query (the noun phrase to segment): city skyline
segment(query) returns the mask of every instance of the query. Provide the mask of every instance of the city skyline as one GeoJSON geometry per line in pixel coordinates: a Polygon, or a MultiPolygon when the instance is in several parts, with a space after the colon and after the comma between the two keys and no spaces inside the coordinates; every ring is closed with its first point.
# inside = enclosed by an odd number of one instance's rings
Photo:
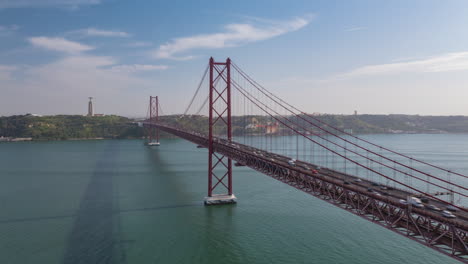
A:
{"type": "Polygon", "coordinates": [[[353,114],[355,110],[362,114],[468,115],[466,104],[468,77],[468,37],[464,31],[468,21],[468,3],[460,1],[445,3],[434,1],[391,1],[356,1],[352,2],[328,1],[299,1],[291,3],[261,1],[232,3],[204,3],[103,0],[68,0],[40,1],[23,0],[19,1],[0,1],[0,115],[34,113],[47,115],[56,114],[83,114],[83,101],[91,94],[99,99],[100,113],[128,116],[144,116],[146,112],[145,104],[149,95],[158,95],[167,114],[181,113],[197,86],[209,57],[222,60],[228,57],[250,73],[254,79],[292,104],[309,113],[353,114]]]}

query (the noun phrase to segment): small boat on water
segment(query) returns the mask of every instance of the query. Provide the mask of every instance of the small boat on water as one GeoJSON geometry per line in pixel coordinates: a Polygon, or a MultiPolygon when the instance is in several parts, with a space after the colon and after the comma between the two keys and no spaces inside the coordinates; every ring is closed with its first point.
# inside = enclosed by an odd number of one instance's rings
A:
{"type": "Polygon", "coordinates": [[[147,145],[150,146],[160,146],[160,143],[158,142],[148,142],[147,145]]]}
{"type": "Polygon", "coordinates": [[[197,148],[205,148],[205,147],[201,145],[197,145],[197,148]]]}
{"type": "Polygon", "coordinates": [[[238,167],[242,166],[246,166],[245,165],[239,162],[235,162],[234,166],[238,167]]]}

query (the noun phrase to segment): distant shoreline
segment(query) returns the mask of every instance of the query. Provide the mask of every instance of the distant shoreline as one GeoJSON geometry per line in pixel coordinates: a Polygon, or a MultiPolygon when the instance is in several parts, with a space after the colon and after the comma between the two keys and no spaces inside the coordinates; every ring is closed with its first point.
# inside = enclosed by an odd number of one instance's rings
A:
{"type": "MultiPolygon", "coordinates": [[[[59,139],[44,139],[22,138],[0,138],[0,143],[7,143],[30,142],[43,142],[52,141],[50,142],[59,141],[84,141],[107,140],[129,140],[127,139],[136,140],[145,140],[145,138],[127,137],[129,138],[109,138],[97,137],[95,138],[81,138],[59,139]]],[[[353,136],[359,136],[357,137],[368,135],[468,135],[468,133],[460,132],[462,133],[442,132],[433,133],[427,132],[418,132],[390,133],[367,133],[353,134],[353,136]]],[[[260,134],[254,134],[250,135],[246,135],[246,137],[254,137],[265,136],[260,134]]],[[[178,138],[173,136],[166,137],[162,136],[161,139],[169,139],[178,138]]],[[[269,135],[274,137],[285,136],[292,136],[290,135],[269,135]]]]}
{"type": "Polygon", "coordinates": [[[0,143],[8,143],[27,142],[35,142],[54,141],[84,141],[103,140],[113,140],[132,139],[144,139],[142,138],[108,138],[99,137],[95,138],[79,138],[59,139],[43,139],[23,138],[0,138],[0,143]]]}
{"type": "MultiPolygon", "coordinates": [[[[75,115],[39,116],[24,115],[18,116],[0,117],[0,142],[45,141],[123,139],[139,139],[144,138],[146,131],[138,120],[117,116],[88,117],[75,115]]],[[[428,116],[404,115],[324,115],[304,116],[292,116],[288,118],[300,126],[299,130],[310,135],[316,135],[320,136],[331,133],[359,135],[382,134],[468,134],[468,116],[428,116]]],[[[232,133],[233,137],[252,136],[271,136],[292,135],[292,131],[274,121],[270,117],[258,115],[252,116],[232,116],[232,133]]],[[[171,126],[181,126],[190,131],[195,131],[208,134],[208,117],[200,115],[190,115],[181,117],[180,115],[167,115],[160,117],[160,121],[171,126]]],[[[165,133],[161,133],[161,138],[171,138],[165,133]]]]}

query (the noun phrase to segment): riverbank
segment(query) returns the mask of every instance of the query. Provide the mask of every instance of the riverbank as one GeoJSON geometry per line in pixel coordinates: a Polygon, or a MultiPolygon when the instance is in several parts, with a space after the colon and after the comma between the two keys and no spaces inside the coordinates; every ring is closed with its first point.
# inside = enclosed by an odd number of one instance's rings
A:
{"type": "MultiPolygon", "coordinates": [[[[4,141],[10,141],[10,139],[19,139],[18,141],[68,140],[105,139],[120,139],[143,138],[145,134],[144,128],[136,120],[118,116],[97,116],[93,117],[73,115],[41,116],[23,115],[19,116],[0,117],[0,137],[5,137],[4,141]]],[[[340,115],[316,114],[312,116],[308,115],[288,117],[293,122],[300,125],[300,130],[311,135],[325,135],[330,132],[337,133],[336,129],[355,135],[384,134],[468,134],[468,116],[430,116],[408,115],[340,115]]],[[[254,116],[232,116],[232,134],[236,137],[269,135],[274,136],[292,135],[291,130],[287,129],[270,117],[258,115],[254,116]]],[[[192,115],[184,116],[178,115],[160,116],[160,121],[171,126],[181,126],[190,131],[195,131],[208,134],[208,120],[206,116],[192,115]]],[[[215,127],[215,135],[224,129],[221,127],[215,127]]],[[[161,132],[162,139],[172,137],[161,132]]]]}
{"type": "Polygon", "coordinates": [[[30,141],[34,140],[31,138],[14,138],[4,137],[0,137],[0,142],[17,142],[30,141]]]}
{"type": "Polygon", "coordinates": [[[0,117],[0,137],[8,138],[4,141],[11,141],[11,139],[26,138],[36,141],[41,140],[73,140],[88,139],[139,138],[143,137],[144,133],[143,128],[138,126],[134,121],[125,117],[115,116],[97,116],[91,117],[74,115],[40,116],[25,115],[19,116],[0,117]]]}
{"type": "Polygon", "coordinates": [[[87,141],[106,140],[112,140],[116,139],[120,140],[131,139],[145,139],[143,138],[130,138],[132,137],[126,138],[108,138],[98,137],[96,138],[79,138],[59,139],[43,139],[23,138],[0,138],[0,143],[4,143],[23,142],[38,142],[59,141],[87,141]]]}

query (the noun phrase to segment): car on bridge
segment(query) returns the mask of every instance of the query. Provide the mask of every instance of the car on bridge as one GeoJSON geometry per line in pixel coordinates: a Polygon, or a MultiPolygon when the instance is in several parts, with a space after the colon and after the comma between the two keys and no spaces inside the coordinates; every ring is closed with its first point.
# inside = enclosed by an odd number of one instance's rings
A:
{"type": "Polygon", "coordinates": [[[436,211],[440,211],[442,210],[438,207],[434,205],[430,204],[426,205],[426,208],[430,210],[436,211]]]}
{"type": "Polygon", "coordinates": [[[413,206],[419,208],[424,208],[424,206],[419,198],[414,197],[410,197],[409,199],[409,203],[413,206]]]}
{"type": "Polygon", "coordinates": [[[446,210],[450,211],[455,212],[459,211],[459,209],[451,205],[450,205],[446,207],[446,210]]]}
{"type": "Polygon", "coordinates": [[[442,212],[442,216],[446,217],[447,218],[456,218],[456,216],[449,211],[445,210],[443,211],[442,212]]]}

